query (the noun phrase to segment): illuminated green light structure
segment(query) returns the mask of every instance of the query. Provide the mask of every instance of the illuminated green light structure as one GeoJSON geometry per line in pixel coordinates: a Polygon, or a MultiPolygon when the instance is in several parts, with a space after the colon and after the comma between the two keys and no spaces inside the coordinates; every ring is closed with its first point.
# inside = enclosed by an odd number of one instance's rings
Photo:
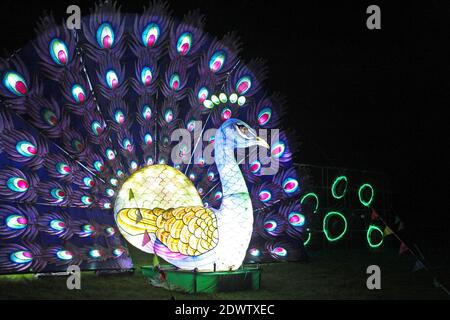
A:
{"type": "Polygon", "coordinates": [[[348,180],[346,176],[338,176],[334,181],[331,188],[332,196],[336,199],[340,199],[344,197],[347,191],[348,180]],[[344,183],[344,189],[340,192],[338,192],[338,186],[342,183],[344,183]]]}
{"type": "MultiPolygon", "coordinates": [[[[312,199],[314,200],[314,208],[313,212],[314,214],[317,213],[319,206],[319,199],[317,194],[313,192],[308,192],[310,193],[304,194],[301,198],[300,203],[303,205],[307,200],[312,199]]],[[[312,234],[309,228],[307,230],[307,238],[303,243],[304,246],[306,246],[310,243],[312,235],[312,234]]]]}
{"type": "Polygon", "coordinates": [[[381,228],[375,225],[370,225],[367,231],[366,238],[367,236],[367,241],[370,247],[373,248],[377,248],[381,246],[384,240],[384,234],[381,228]],[[380,233],[381,235],[381,240],[377,243],[373,243],[371,238],[372,232],[376,232],[375,231],[380,233]]]}
{"type": "Polygon", "coordinates": [[[325,236],[329,242],[333,242],[338,240],[342,238],[345,234],[347,230],[347,221],[345,217],[342,213],[335,211],[329,211],[325,216],[323,220],[323,231],[325,235],[325,236]],[[334,237],[330,235],[330,233],[328,229],[328,223],[329,219],[334,216],[336,216],[342,219],[344,223],[344,228],[342,232],[338,235],[334,237]]]}
{"type": "Polygon", "coordinates": [[[358,191],[358,194],[359,200],[364,206],[369,207],[373,201],[374,199],[374,190],[372,186],[368,183],[363,183],[365,184],[361,185],[358,191]],[[366,191],[367,189],[370,193],[370,197],[366,197],[365,193],[368,191],[366,191]]]}
{"type": "MultiPolygon", "coordinates": [[[[346,218],[343,213],[335,210],[329,212],[323,217],[322,224],[322,230],[328,242],[335,242],[343,238],[347,232],[348,228],[348,223],[346,218]],[[342,221],[344,226],[342,230],[337,235],[333,235],[329,227],[330,218],[331,219],[336,217],[342,221]]],[[[376,225],[370,224],[366,232],[366,236],[367,242],[370,248],[377,248],[383,245],[384,239],[384,234],[382,229],[376,225]],[[379,234],[382,238],[379,240],[373,240],[374,232],[379,234]]],[[[340,200],[344,198],[348,191],[348,178],[344,175],[338,175],[333,181],[331,188],[331,194],[334,199],[340,200]]],[[[358,190],[358,194],[359,202],[365,207],[369,209],[374,200],[375,194],[373,186],[369,183],[363,183],[358,190]]],[[[301,204],[303,204],[308,201],[314,201],[313,210],[314,214],[318,212],[319,204],[319,198],[317,194],[312,192],[303,195],[300,200],[301,204]]],[[[312,233],[310,229],[306,229],[306,237],[303,243],[304,247],[311,243],[312,233]]]]}
{"type": "Polygon", "coordinates": [[[307,238],[303,243],[304,246],[306,246],[310,243],[311,239],[311,232],[308,227],[307,231],[308,235],[307,238]]]}
{"type": "Polygon", "coordinates": [[[300,201],[302,205],[303,205],[305,201],[309,198],[313,198],[315,201],[315,205],[313,213],[317,213],[317,212],[319,205],[319,199],[316,193],[312,192],[311,192],[302,196],[301,201],[300,201]]]}
{"type": "MultiPolygon", "coordinates": [[[[383,230],[379,227],[375,225],[369,225],[366,235],[367,242],[370,248],[377,248],[381,246],[384,240],[384,235],[383,230]],[[373,232],[378,232],[381,236],[381,240],[376,243],[373,242],[371,237],[373,232]]],[[[374,188],[369,183],[365,183],[360,186],[358,191],[358,195],[360,203],[364,206],[369,208],[372,203],[374,199],[374,188]]]]}

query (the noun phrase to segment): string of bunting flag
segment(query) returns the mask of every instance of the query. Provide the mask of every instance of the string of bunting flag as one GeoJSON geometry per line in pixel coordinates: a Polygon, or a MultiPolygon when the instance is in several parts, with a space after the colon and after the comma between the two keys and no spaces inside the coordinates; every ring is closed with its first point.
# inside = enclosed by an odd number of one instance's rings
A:
{"type": "Polygon", "coordinates": [[[398,224],[397,232],[393,230],[386,222],[378,213],[372,206],[371,209],[371,220],[374,221],[378,220],[382,222],[385,227],[383,232],[383,236],[386,237],[392,235],[400,242],[399,253],[401,255],[408,251],[413,255],[416,261],[411,272],[415,272],[423,269],[427,271],[432,275],[433,279],[433,285],[438,288],[441,288],[446,294],[450,296],[450,292],[439,280],[434,273],[429,267],[425,260],[425,259],[419,248],[415,244],[414,246],[416,250],[412,250],[401,237],[396,233],[399,231],[403,230],[405,227],[403,223],[397,215],[395,218],[394,224],[397,225],[398,224]]]}

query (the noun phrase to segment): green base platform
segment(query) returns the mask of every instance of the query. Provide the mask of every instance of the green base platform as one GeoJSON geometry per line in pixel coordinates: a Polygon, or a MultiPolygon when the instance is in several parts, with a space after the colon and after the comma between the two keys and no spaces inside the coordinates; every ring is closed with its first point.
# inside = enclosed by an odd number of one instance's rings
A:
{"type": "Polygon", "coordinates": [[[260,268],[243,268],[235,271],[221,272],[198,272],[179,270],[169,265],[163,265],[162,268],[166,275],[167,281],[161,282],[159,273],[151,266],[142,266],[141,270],[144,275],[149,278],[153,285],[175,291],[181,291],[189,293],[209,293],[254,290],[258,290],[260,286],[261,272],[260,268]]]}

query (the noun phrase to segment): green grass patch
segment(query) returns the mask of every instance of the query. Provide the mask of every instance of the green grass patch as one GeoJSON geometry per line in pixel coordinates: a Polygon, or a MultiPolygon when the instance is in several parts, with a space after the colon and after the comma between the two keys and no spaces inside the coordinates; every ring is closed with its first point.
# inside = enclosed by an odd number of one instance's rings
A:
{"type": "MultiPolygon", "coordinates": [[[[250,291],[209,294],[186,294],[173,292],[176,299],[282,299],[444,299],[449,298],[438,288],[434,287],[431,275],[425,271],[411,272],[414,261],[412,257],[398,255],[398,253],[387,249],[382,251],[330,249],[310,252],[309,262],[268,264],[263,266],[262,273],[261,289],[257,291],[250,291]],[[380,265],[381,271],[381,290],[368,290],[366,286],[366,267],[372,264],[380,265]]],[[[16,275],[0,276],[0,299],[129,299],[133,300],[144,299],[170,299],[170,293],[162,288],[153,287],[140,271],[139,266],[152,264],[152,256],[130,249],[136,269],[134,275],[120,275],[98,276],[93,272],[83,272],[81,279],[81,290],[68,290],[66,286],[66,277],[55,277],[38,279],[31,275],[16,275]]]]}

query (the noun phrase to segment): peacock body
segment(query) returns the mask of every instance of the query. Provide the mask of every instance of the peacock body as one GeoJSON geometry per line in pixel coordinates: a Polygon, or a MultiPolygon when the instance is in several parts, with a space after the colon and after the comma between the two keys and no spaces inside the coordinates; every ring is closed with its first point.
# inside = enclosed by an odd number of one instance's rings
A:
{"type": "Polygon", "coordinates": [[[229,118],[220,128],[216,134],[214,147],[215,161],[222,187],[222,201],[218,210],[205,208],[193,183],[181,172],[167,165],[154,165],[145,168],[126,181],[122,187],[122,191],[115,203],[116,221],[126,238],[135,245],[141,245],[148,253],[155,253],[180,268],[203,271],[237,269],[244,260],[253,229],[253,213],[252,204],[245,180],[235,159],[234,148],[260,144],[268,147],[265,142],[257,137],[255,132],[241,121],[229,118]],[[136,199],[133,189],[154,185],[157,188],[149,188],[136,199]],[[144,236],[152,237],[145,244],[144,236]],[[250,132],[246,135],[239,130],[250,132]],[[137,217],[143,213],[142,219],[137,217]],[[146,233],[150,231],[151,236],[146,233]]]}
{"type": "Polygon", "coordinates": [[[114,3],[105,2],[97,5],[90,15],[83,18],[81,30],[69,30],[63,25],[59,27],[51,17],[44,17],[37,28],[37,38],[12,56],[0,61],[1,97],[0,126],[0,240],[0,270],[42,270],[49,266],[117,261],[127,258],[127,249],[122,237],[143,251],[156,254],[179,268],[204,271],[238,269],[243,261],[298,260],[304,255],[303,248],[306,209],[300,202],[302,182],[292,166],[292,154],[285,131],[271,131],[264,139],[258,137],[263,129],[279,129],[284,102],[279,95],[268,95],[262,88],[266,70],[259,59],[243,64],[239,58],[240,44],[233,33],[218,40],[203,32],[203,17],[196,12],[187,14],[181,22],[174,21],[165,3],[155,1],[139,15],[123,15],[114,3]]]}

